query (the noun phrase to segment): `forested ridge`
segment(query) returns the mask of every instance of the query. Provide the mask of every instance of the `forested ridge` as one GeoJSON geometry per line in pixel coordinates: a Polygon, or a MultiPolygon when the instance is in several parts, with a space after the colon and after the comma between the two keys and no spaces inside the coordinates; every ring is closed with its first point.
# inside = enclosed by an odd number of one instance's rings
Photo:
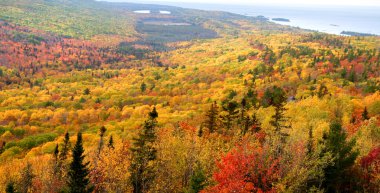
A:
{"type": "Polygon", "coordinates": [[[253,18],[222,12],[211,12],[164,6],[98,2],[90,0],[70,1],[59,0],[17,1],[0,0],[0,192],[176,192],[193,193],[240,192],[380,192],[380,38],[375,36],[353,37],[332,35],[277,25],[262,17],[253,18]],[[152,10],[151,14],[138,14],[135,10],[152,10]],[[161,26],[159,22],[172,24],[176,27],[161,26]],[[159,14],[160,10],[168,10],[172,14],[159,14]]]}

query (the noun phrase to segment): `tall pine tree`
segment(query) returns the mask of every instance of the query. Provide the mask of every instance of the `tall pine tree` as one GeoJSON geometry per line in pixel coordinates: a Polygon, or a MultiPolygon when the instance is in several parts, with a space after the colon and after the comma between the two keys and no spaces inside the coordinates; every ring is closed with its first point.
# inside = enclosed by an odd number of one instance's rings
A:
{"type": "Polygon", "coordinates": [[[107,144],[108,148],[113,149],[114,149],[114,144],[113,135],[110,135],[109,141],[108,142],[108,146],[107,144]]]}
{"type": "Polygon", "coordinates": [[[367,107],[365,107],[363,112],[362,115],[363,120],[368,120],[370,118],[369,115],[368,110],[367,112],[367,107]]]}
{"type": "Polygon", "coordinates": [[[224,126],[227,131],[231,130],[232,128],[235,124],[236,120],[239,116],[238,103],[234,101],[230,101],[230,102],[225,101],[223,107],[222,105],[223,113],[224,114],[220,115],[222,122],[224,126]]]}
{"type": "Polygon", "coordinates": [[[66,160],[71,147],[70,140],[70,136],[68,132],[66,132],[64,137],[63,146],[61,151],[59,155],[60,161],[62,161],[66,160]]]}
{"type": "Polygon", "coordinates": [[[209,133],[213,133],[216,129],[217,125],[218,107],[215,101],[211,106],[209,110],[206,115],[207,118],[205,124],[209,131],[209,133]]]}
{"type": "Polygon", "coordinates": [[[187,193],[198,193],[205,188],[207,184],[206,183],[207,178],[202,167],[201,167],[199,163],[198,163],[190,179],[189,186],[187,193]]]}
{"type": "Polygon", "coordinates": [[[134,138],[133,146],[131,149],[132,155],[131,160],[131,164],[129,169],[131,174],[131,181],[133,188],[133,193],[143,193],[148,192],[154,180],[155,172],[154,163],[156,159],[156,150],[155,146],[156,138],[156,132],[157,120],[158,114],[155,107],[149,114],[149,118],[145,122],[137,138],[134,138]]]}
{"type": "Polygon", "coordinates": [[[8,182],[6,186],[6,188],[5,192],[8,193],[15,193],[16,192],[14,182],[8,182]]]}
{"type": "Polygon", "coordinates": [[[103,125],[99,130],[99,137],[100,135],[98,150],[98,156],[99,156],[103,147],[104,143],[104,135],[107,130],[103,125]]]}
{"type": "Polygon", "coordinates": [[[23,170],[22,170],[21,174],[21,178],[19,182],[19,192],[24,193],[29,193],[27,192],[31,191],[33,184],[33,180],[35,177],[32,170],[32,165],[29,163],[27,163],[27,164],[23,170]]]}
{"type": "Polygon", "coordinates": [[[89,162],[85,163],[84,162],[84,152],[81,132],[78,132],[77,136],[77,140],[72,152],[73,159],[70,165],[69,171],[68,174],[69,179],[68,180],[68,184],[70,193],[87,193],[92,192],[93,188],[94,187],[90,185],[89,177],[88,179],[89,172],[88,168],[89,162]]]}
{"type": "Polygon", "coordinates": [[[349,184],[350,178],[349,169],[353,166],[358,155],[358,152],[353,150],[356,142],[353,140],[347,141],[347,135],[343,129],[340,123],[333,123],[330,125],[330,129],[328,133],[324,133],[323,139],[321,142],[325,148],[322,152],[320,157],[322,157],[327,153],[331,153],[333,157],[333,162],[324,169],[325,181],[323,182],[323,186],[327,192],[345,192],[345,185],[349,184]]]}

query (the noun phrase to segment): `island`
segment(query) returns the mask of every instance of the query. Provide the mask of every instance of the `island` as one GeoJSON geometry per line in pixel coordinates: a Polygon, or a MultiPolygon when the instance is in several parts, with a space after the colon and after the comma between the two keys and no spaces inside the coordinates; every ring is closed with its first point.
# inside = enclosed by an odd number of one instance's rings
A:
{"type": "Polygon", "coordinates": [[[356,32],[348,31],[343,31],[339,34],[343,35],[354,36],[379,36],[375,34],[365,33],[356,32]]]}
{"type": "Polygon", "coordinates": [[[286,22],[290,22],[290,20],[285,18],[272,18],[273,21],[286,22]]]}

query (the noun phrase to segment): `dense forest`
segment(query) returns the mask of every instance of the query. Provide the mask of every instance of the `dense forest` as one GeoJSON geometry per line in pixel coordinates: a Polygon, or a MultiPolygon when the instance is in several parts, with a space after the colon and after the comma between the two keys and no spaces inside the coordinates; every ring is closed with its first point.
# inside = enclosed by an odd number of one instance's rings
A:
{"type": "Polygon", "coordinates": [[[222,12],[203,11],[164,6],[98,2],[90,0],[16,0],[0,0],[0,192],[70,192],[74,193],[95,192],[131,192],[135,193],[158,192],[208,193],[315,192],[380,192],[380,38],[376,36],[341,36],[309,31],[275,24],[262,17],[248,17],[222,12]],[[152,10],[152,13],[136,13],[135,10],[152,10]],[[165,9],[171,14],[160,14],[165,9]]]}

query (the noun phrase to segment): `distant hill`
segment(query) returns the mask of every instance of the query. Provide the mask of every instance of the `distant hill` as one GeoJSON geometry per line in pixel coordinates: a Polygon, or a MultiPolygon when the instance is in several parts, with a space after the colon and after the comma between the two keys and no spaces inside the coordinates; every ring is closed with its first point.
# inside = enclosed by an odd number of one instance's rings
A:
{"type": "Polygon", "coordinates": [[[343,31],[339,34],[353,36],[378,36],[378,35],[367,33],[363,33],[348,31],[343,31]]]}
{"type": "Polygon", "coordinates": [[[138,21],[142,18],[150,17],[173,18],[181,19],[194,25],[201,26],[208,22],[213,23],[214,31],[222,27],[227,29],[228,26],[239,27],[233,22],[237,20],[248,20],[252,22],[267,22],[262,18],[245,17],[240,15],[223,12],[215,12],[186,9],[169,6],[141,4],[101,2],[92,0],[20,0],[16,1],[12,0],[0,0],[0,19],[20,25],[31,27],[36,29],[54,33],[68,37],[90,39],[97,35],[113,35],[125,37],[139,36],[135,28],[138,21]],[[151,10],[153,14],[147,15],[135,13],[136,10],[151,10]],[[170,12],[170,15],[157,14],[161,9],[170,12]]]}

